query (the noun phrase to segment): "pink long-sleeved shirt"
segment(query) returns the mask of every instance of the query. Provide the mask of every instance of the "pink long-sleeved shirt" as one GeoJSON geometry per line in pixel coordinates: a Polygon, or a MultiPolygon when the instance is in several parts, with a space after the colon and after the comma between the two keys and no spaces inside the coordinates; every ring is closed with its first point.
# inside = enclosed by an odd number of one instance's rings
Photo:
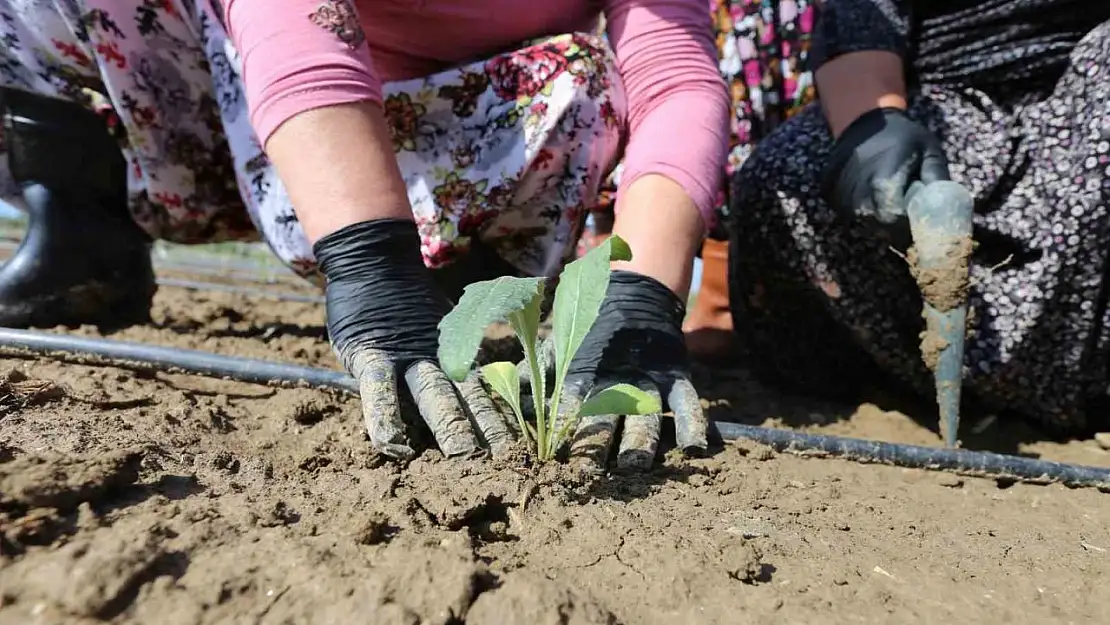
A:
{"type": "Polygon", "coordinates": [[[494,56],[521,41],[568,32],[590,30],[601,11],[605,12],[608,34],[627,93],[629,105],[629,138],[624,157],[623,188],[645,174],[663,174],[683,186],[710,225],[724,172],[728,132],[728,101],[718,70],[706,0],[352,0],[366,39],[342,37],[318,24],[312,15],[346,4],[327,0],[225,0],[224,21],[242,59],[243,76],[253,125],[263,144],[285,120],[308,109],[363,100],[382,102],[382,82],[426,76],[457,65],[494,56]]]}

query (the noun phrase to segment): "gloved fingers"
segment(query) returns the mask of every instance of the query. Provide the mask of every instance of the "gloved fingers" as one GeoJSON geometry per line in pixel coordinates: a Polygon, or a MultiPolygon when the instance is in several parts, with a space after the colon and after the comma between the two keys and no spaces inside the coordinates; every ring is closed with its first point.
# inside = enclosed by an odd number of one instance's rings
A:
{"type": "Polygon", "coordinates": [[[625,417],[617,458],[618,469],[644,471],[651,469],[655,459],[659,443],[662,420],[662,416],[656,413],[648,415],[629,415],[625,417]]]}
{"type": "Polygon", "coordinates": [[[599,473],[604,472],[607,461],[611,451],[616,431],[621,421],[621,415],[597,415],[581,417],[571,442],[569,454],[570,461],[587,470],[599,473]]]}
{"type": "Polygon", "coordinates": [[[396,369],[393,363],[385,354],[372,350],[363,350],[356,354],[351,361],[352,372],[357,372],[359,384],[361,408],[365,426],[373,447],[382,454],[407,461],[416,455],[416,451],[408,435],[406,424],[403,419],[396,378],[396,369]]]}
{"type": "Polygon", "coordinates": [[[912,183],[916,180],[920,159],[914,158],[887,169],[870,180],[865,191],[861,196],[865,199],[859,203],[867,207],[858,212],[858,216],[888,245],[900,251],[906,250],[912,243],[906,214],[907,194],[912,183]]]}
{"type": "Polygon", "coordinates": [[[558,413],[551,416],[555,420],[554,431],[558,433],[566,431],[569,421],[577,415],[580,408],[585,401],[593,386],[584,378],[571,375],[565,381],[558,404],[558,413]]]}
{"type": "Polygon", "coordinates": [[[485,441],[494,457],[500,457],[509,451],[515,439],[514,433],[509,427],[505,415],[496,405],[481,380],[481,376],[476,372],[471,372],[463,382],[458,385],[464,406],[469,412],[470,416],[480,435],[485,441]]]}
{"type": "Polygon", "coordinates": [[[690,456],[704,455],[708,448],[708,420],[697,392],[689,378],[682,375],[675,378],[667,391],[667,405],[674,416],[677,448],[690,456]]]}
{"type": "MultiPolygon", "coordinates": [[[[657,413],[648,415],[622,415],[614,414],[582,417],[578,423],[571,441],[570,457],[580,463],[584,468],[597,472],[604,472],[619,427],[623,424],[617,456],[617,465],[619,469],[646,470],[652,466],[658,448],[661,426],[661,415],[657,413]]],[[[623,383],[635,386],[659,399],[657,387],[650,380],[619,378],[597,383],[593,392],[599,392],[612,385],[623,383]]],[[[567,411],[578,409],[572,405],[567,411]]]]}
{"type": "Polygon", "coordinates": [[[417,406],[418,411],[430,430],[443,454],[449,457],[468,455],[480,450],[479,444],[456,389],[449,378],[434,363],[427,361],[419,361],[408,367],[405,373],[405,381],[417,406]]]}
{"type": "Polygon", "coordinates": [[[874,218],[882,224],[889,227],[902,221],[905,216],[906,196],[911,184],[917,180],[921,160],[918,154],[910,159],[896,164],[896,166],[875,176],[870,182],[870,192],[874,218]]]}
{"type": "MultiPolygon", "coordinates": [[[[650,469],[654,461],[658,447],[660,436],[662,415],[658,413],[644,415],[629,415],[625,417],[623,430],[621,435],[617,458],[617,465],[619,469],[644,471],[650,469]]],[[[636,385],[642,390],[660,400],[660,394],[655,385],[648,382],[642,382],[636,385]]]]}

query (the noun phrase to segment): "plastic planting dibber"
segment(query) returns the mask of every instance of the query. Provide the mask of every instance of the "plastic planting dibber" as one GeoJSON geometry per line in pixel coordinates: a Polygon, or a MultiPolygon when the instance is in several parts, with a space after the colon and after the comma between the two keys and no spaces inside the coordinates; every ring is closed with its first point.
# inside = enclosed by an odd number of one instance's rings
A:
{"type": "Polygon", "coordinates": [[[914,276],[923,295],[925,330],[921,336],[922,359],[934,374],[941,429],[947,446],[956,447],[959,425],[964,349],[968,313],[969,263],[973,247],[972,234],[973,200],[969,192],[960,184],[949,181],[938,181],[927,185],[915,184],[907,195],[906,210],[914,246],[906,253],[914,276]]]}

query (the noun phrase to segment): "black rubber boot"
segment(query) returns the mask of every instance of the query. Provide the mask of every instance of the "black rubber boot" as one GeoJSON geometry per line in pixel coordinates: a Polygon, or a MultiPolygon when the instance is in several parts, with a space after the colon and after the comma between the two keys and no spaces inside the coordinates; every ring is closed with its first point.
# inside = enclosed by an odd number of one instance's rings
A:
{"type": "Polygon", "coordinates": [[[127,204],[127,165],[116,140],[112,138],[102,118],[72,103],[17,91],[3,90],[4,130],[12,176],[21,187],[29,218],[28,228],[17,251],[0,270],[0,327],[47,327],[90,324],[113,329],[149,321],[152,296],[156,289],[150,254],[150,239],[131,218],[127,204]]]}

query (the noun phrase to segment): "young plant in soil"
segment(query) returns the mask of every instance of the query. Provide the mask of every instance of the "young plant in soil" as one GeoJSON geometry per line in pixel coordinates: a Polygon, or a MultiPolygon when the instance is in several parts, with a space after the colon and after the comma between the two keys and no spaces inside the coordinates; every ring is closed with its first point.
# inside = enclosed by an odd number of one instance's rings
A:
{"type": "Polygon", "coordinates": [[[631,250],[625,241],[613,235],[607,241],[566,266],[556,289],[551,317],[553,350],[540,350],[539,335],[544,278],[504,277],[467,286],[456,307],[440,322],[439,357],[442,370],[452,379],[461,383],[469,374],[487,328],[493,323],[507,321],[522,345],[528,369],[535,423],[526,420],[522,404],[521,381],[518,367],[512,362],[495,362],[481,367],[481,374],[488,386],[508,404],[514,414],[525,442],[538,461],[549,461],[555,457],[582,417],[613,414],[632,415],[658,413],[662,409],[658,399],[629,384],[617,384],[592,393],[573,414],[560,414],[560,402],[566,377],[572,360],[596,320],[609,283],[611,261],[631,260],[631,250]],[[550,365],[543,354],[554,351],[554,383],[548,394],[545,373],[550,365]]]}

